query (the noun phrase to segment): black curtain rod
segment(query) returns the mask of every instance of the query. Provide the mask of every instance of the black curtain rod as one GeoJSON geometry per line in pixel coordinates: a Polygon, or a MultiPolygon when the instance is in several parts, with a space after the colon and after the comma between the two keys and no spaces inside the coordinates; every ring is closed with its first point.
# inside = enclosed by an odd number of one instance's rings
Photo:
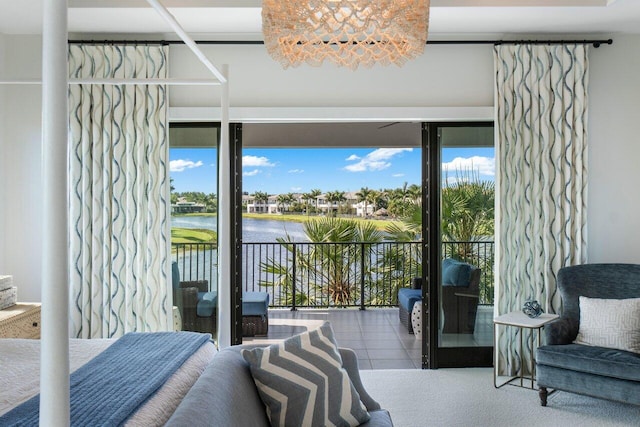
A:
{"type": "MultiPolygon", "coordinates": [[[[426,44],[441,45],[479,45],[490,44],[494,45],[509,44],[528,44],[539,45],[590,44],[597,48],[604,44],[610,45],[614,42],[611,38],[604,40],[428,40],[426,44]]],[[[137,44],[160,45],[185,44],[180,40],[171,41],[163,40],[69,40],[69,44],[137,44]]],[[[263,45],[264,41],[256,40],[202,40],[195,43],[205,45],[263,45]]]]}

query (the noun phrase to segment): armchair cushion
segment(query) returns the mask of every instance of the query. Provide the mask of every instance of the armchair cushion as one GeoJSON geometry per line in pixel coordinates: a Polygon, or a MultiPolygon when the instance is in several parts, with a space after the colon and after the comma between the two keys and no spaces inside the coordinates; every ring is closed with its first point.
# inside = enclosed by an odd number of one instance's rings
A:
{"type": "Polygon", "coordinates": [[[640,353],[640,298],[618,299],[609,299],[591,298],[579,296],[580,320],[579,331],[575,343],[610,348],[640,353]]]}
{"type": "Polygon", "coordinates": [[[398,304],[403,307],[404,307],[407,312],[411,312],[414,304],[422,299],[422,290],[420,289],[400,288],[398,292],[398,304]]]}
{"type": "Polygon", "coordinates": [[[262,292],[253,291],[249,292],[243,292],[242,308],[242,312],[243,316],[266,316],[268,312],[269,300],[269,294],[266,292],[262,292]]]}
{"type": "Polygon", "coordinates": [[[611,377],[632,381],[640,381],[640,356],[630,352],[615,349],[575,344],[565,345],[545,345],[536,350],[536,362],[543,365],[578,372],[600,375],[604,372],[611,377]]]}
{"type": "Polygon", "coordinates": [[[473,266],[467,263],[462,262],[449,258],[445,258],[442,263],[442,286],[458,286],[469,287],[473,266]]]}
{"type": "Polygon", "coordinates": [[[342,364],[342,360],[330,324],[326,321],[320,328],[289,338],[283,342],[267,347],[241,351],[243,356],[249,365],[260,396],[267,408],[267,413],[272,426],[297,425],[326,425],[357,426],[371,419],[361,399],[342,364]]]}
{"type": "Polygon", "coordinates": [[[199,292],[198,295],[197,312],[197,316],[203,317],[207,317],[212,316],[217,305],[217,292],[207,292],[203,293],[199,292]]]}

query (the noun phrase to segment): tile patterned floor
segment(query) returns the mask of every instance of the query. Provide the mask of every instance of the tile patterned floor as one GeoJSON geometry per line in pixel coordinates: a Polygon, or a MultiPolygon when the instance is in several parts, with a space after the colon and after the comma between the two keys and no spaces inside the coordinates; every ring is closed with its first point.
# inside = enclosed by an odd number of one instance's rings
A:
{"type": "MultiPolygon", "coordinates": [[[[269,333],[267,337],[244,338],[244,342],[275,342],[316,327],[326,321],[330,321],[339,345],[353,349],[357,353],[360,369],[404,369],[421,367],[421,341],[412,334],[408,334],[406,328],[399,323],[397,307],[387,309],[369,309],[362,311],[355,309],[312,309],[292,311],[285,309],[269,309],[269,333]]],[[[491,328],[492,308],[488,307],[483,310],[479,309],[476,330],[474,335],[442,337],[443,345],[487,345],[491,345],[491,328]]]]}

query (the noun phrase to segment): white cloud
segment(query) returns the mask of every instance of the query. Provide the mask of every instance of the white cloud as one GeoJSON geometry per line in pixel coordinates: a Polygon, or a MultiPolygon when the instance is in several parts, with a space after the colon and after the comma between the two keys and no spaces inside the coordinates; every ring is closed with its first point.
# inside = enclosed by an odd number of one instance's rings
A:
{"type": "Polygon", "coordinates": [[[450,176],[449,180],[459,172],[464,173],[471,171],[486,176],[495,176],[495,159],[486,157],[477,156],[473,156],[468,158],[458,157],[454,158],[451,162],[443,163],[442,166],[442,170],[450,176]]]}
{"type": "Polygon", "coordinates": [[[404,177],[406,175],[403,173],[395,173],[397,174],[392,174],[392,177],[396,177],[396,178],[400,177],[404,177]]]}
{"type": "Polygon", "coordinates": [[[293,170],[289,170],[288,173],[295,174],[299,174],[304,172],[304,170],[300,169],[291,169],[293,170]]]}
{"type": "MultiPolygon", "coordinates": [[[[356,163],[347,166],[343,169],[352,172],[377,171],[385,169],[391,166],[390,160],[395,156],[404,152],[411,152],[413,148],[380,148],[368,153],[366,156],[356,163]]],[[[352,155],[346,160],[358,160],[357,156],[352,155]]]]}
{"type": "Polygon", "coordinates": [[[187,169],[191,169],[203,166],[203,161],[192,162],[194,161],[188,160],[179,159],[170,161],[170,172],[181,172],[187,169]]]}
{"type": "Polygon", "coordinates": [[[348,161],[352,161],[359,160],[360,158],[360,157],[354,154],[353,154],[344,160],[348,161]]]}
{"type": "Polygon", "coordinates": [[[291,190],[294,192],[298,192],[302,190],[302,187],[291,187],[291,190]]]}
{"type": "Polygon", "coordinates": [[[268,158],[248,155],[242,157],[242,161],[243,167],[272,167],[276,165],[270,162],[268,158]]]}
{"type": "Polygon", "coordinates": [[[244,172],[243,171],[243,176],[254,176],[260,173],[261,173],[261,171],[257,169],[253,169],[255,170],[244,172]]]}

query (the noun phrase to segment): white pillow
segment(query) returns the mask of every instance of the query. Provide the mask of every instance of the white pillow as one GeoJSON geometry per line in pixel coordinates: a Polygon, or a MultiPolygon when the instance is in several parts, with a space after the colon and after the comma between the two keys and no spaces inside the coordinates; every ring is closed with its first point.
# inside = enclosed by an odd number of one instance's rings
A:
{"type": "Polygon", "coordinates": [[[574,343],[624,350],[640,354],[640,298],[622,299],[598,299],[579,296],[580,318],[579,333],[574,343]]]}

